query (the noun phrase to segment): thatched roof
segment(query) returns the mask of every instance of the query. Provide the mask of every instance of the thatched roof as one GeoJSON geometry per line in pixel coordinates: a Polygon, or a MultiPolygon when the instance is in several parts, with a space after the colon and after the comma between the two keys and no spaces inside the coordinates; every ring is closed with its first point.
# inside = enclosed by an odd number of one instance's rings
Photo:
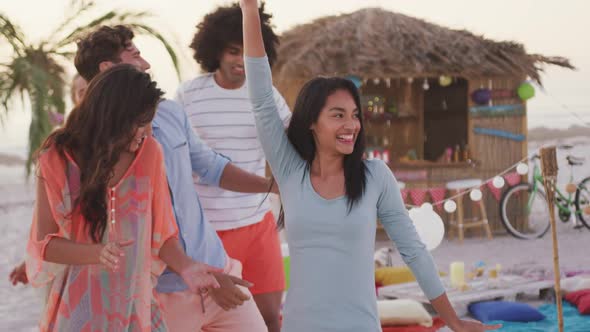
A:
{"type": "Polygon", "coordinates": [[[336,76],[355,75],[365,78],[435,77],[441,75],[459,76],[469,78],[528,76],[540,83],[540,74],[544,64],[551,64],[573,69],[568,59],[560,57],[550,57],[534,54],[527,54],[522,44],[511,42],[496,42],[463,30],[454,30],[446,28],[411,17],[375,8],[360,10],[350,14],[319,18],[310,23],[297,26],[281,35],[278,60],[273,68],[275,80],[307,79],[320,75],[336,76]]]}

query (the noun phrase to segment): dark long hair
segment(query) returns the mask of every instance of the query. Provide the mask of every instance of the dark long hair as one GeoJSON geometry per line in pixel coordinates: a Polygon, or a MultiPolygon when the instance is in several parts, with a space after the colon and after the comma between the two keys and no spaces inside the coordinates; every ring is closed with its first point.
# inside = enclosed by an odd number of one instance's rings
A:
{"type": "MultiPolygon", "coordinates": [[[[316,147],[314,137],[310,128],[312,124],[317,122],[321,111],[330,95],[340,90],[348,92],[352,97],[359,112],[359,119],[361,126],[352,153],[344,156],[343,163],[346,195],[348,203],[348,213],[363,196],[366,184],[366,167],[363,161],[363,156],[365,149],[365,137],[361,111],[362,111],[358,89],[350,80],[337,77],[326,78],[318,77],[307,82],[302,88],[298,95],[287,132],[288,139],[305,162],[308,172],[316,155],[316,147]]],[[[282,206],[277,225],[280,229],[284,226],[284,212],[282,206]]]]}
{"type": "Polygon", "coordinates": [[[80,169],[80,189],[72,211],[79,208],[89,227],[89,234],[96,243],[101,241],[107,226],[107,204],[106,199],[108,182],[113,176],[114,166],[118,161],[122,152],[126,150],[133,139],[135,128],[149,124],[153,118],[157,104],[163,94],[148,74],[139,71],[130,65],[123,64],[114,66],[92,79],[81,103],[73,109],[64,126],[52,133],[45,141],[40,151],[51,147],[55,147],[65,161],[65,151],[71,154],[80,169]]]}

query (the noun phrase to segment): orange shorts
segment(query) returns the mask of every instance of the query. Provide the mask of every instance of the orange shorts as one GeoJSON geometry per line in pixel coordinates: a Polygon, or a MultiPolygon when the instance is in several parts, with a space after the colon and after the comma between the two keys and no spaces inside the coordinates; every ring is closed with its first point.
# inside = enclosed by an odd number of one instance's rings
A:
{"type": "Polygon", "coordinates": [[[253,295],[281,291],[285,290],[285,277],[279,237],[273,213],[269,211],[265,215],[262,220],[258,223],[234,229],[219,231],[217,232],[224,245],[226,251],[229,256],[241,262],[243,267],[242,274],[243,279],[251,282],[255,285],[249,289],[253,295]]]}

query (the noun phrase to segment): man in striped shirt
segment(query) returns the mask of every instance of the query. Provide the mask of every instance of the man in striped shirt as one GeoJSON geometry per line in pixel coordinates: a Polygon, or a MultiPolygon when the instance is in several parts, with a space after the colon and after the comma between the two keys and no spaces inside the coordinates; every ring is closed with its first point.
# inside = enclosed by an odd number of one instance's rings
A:
{"type": "MultiPolygon", "coordinates": [[[[251,173],[264,176],[266,162],[257,134],[245,79],[242,48],[242,15],[238,4],[219,8],[206,16],[198,26],[191,47],[194,51],[194,58],[206,74],[185,82],[178,89],[176,99],[183,107],[193,128],[209,147],[231,159],[233,164],[251,173]]],[[[229,255],[243,263],[243,278],[255,284],[250,289],[270,332],[279,331],[279,314],[282,292],[285,286],[280,244],[275,220],[270,210],[270,205],[266,194],[245,194],[227,191],[220,188],[203,184],[195,177],[194,182],[207,218],[217,231],[229,255]]],[[[270,24],[271,15],[265,13],[261,6],[261,24],[266,48],[271,64],[276,58],[275,48],[279,41],[270,24]]],[[[290,116],[290,111],[284,99],[275,88],[274,95],[283,123],[287,126],[290,116]]]]}

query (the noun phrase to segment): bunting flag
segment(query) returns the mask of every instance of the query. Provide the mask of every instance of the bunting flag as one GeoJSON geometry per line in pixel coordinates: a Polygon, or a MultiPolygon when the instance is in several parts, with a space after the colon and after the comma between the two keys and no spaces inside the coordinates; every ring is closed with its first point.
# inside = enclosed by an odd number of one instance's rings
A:
{"type": "Polygon", "coordinates": [[[507,183],[511,186],[513,186],[521,182],[521,175],[516,172],[513,172],[506,174],[504,177],[507,183]]]}
{"type": "Polygon", "coordinates": [[[421,206],[424,202],[428,189],[410,189],[410,194],[412,202],[417,206],[421,206]]]}
{"type": "Polygon", "coordinates": [[[401,192],[402,198],[404,203],[408,203],[407,202],[408,193],[409,189],[402,189],[401,192]]]}
{"type": "Polygon", "coordinates": [[[440,187],[438,188],[430,188],[429,191],[428,191],[432,199],[433,204],[440,212],[440,208],[441,210],[443,204],[442,200],[444,199],[446,192],[446,188],[444,187],[440,187]]]}
{"type": "Polygon", "coordinates": [[[494,198],[498,201],[500,200],[501,192],[501,188],[497,188],[493,185],[493,181],[490,181],[486,183],[489,190],[492,194],[494,198]]]}

